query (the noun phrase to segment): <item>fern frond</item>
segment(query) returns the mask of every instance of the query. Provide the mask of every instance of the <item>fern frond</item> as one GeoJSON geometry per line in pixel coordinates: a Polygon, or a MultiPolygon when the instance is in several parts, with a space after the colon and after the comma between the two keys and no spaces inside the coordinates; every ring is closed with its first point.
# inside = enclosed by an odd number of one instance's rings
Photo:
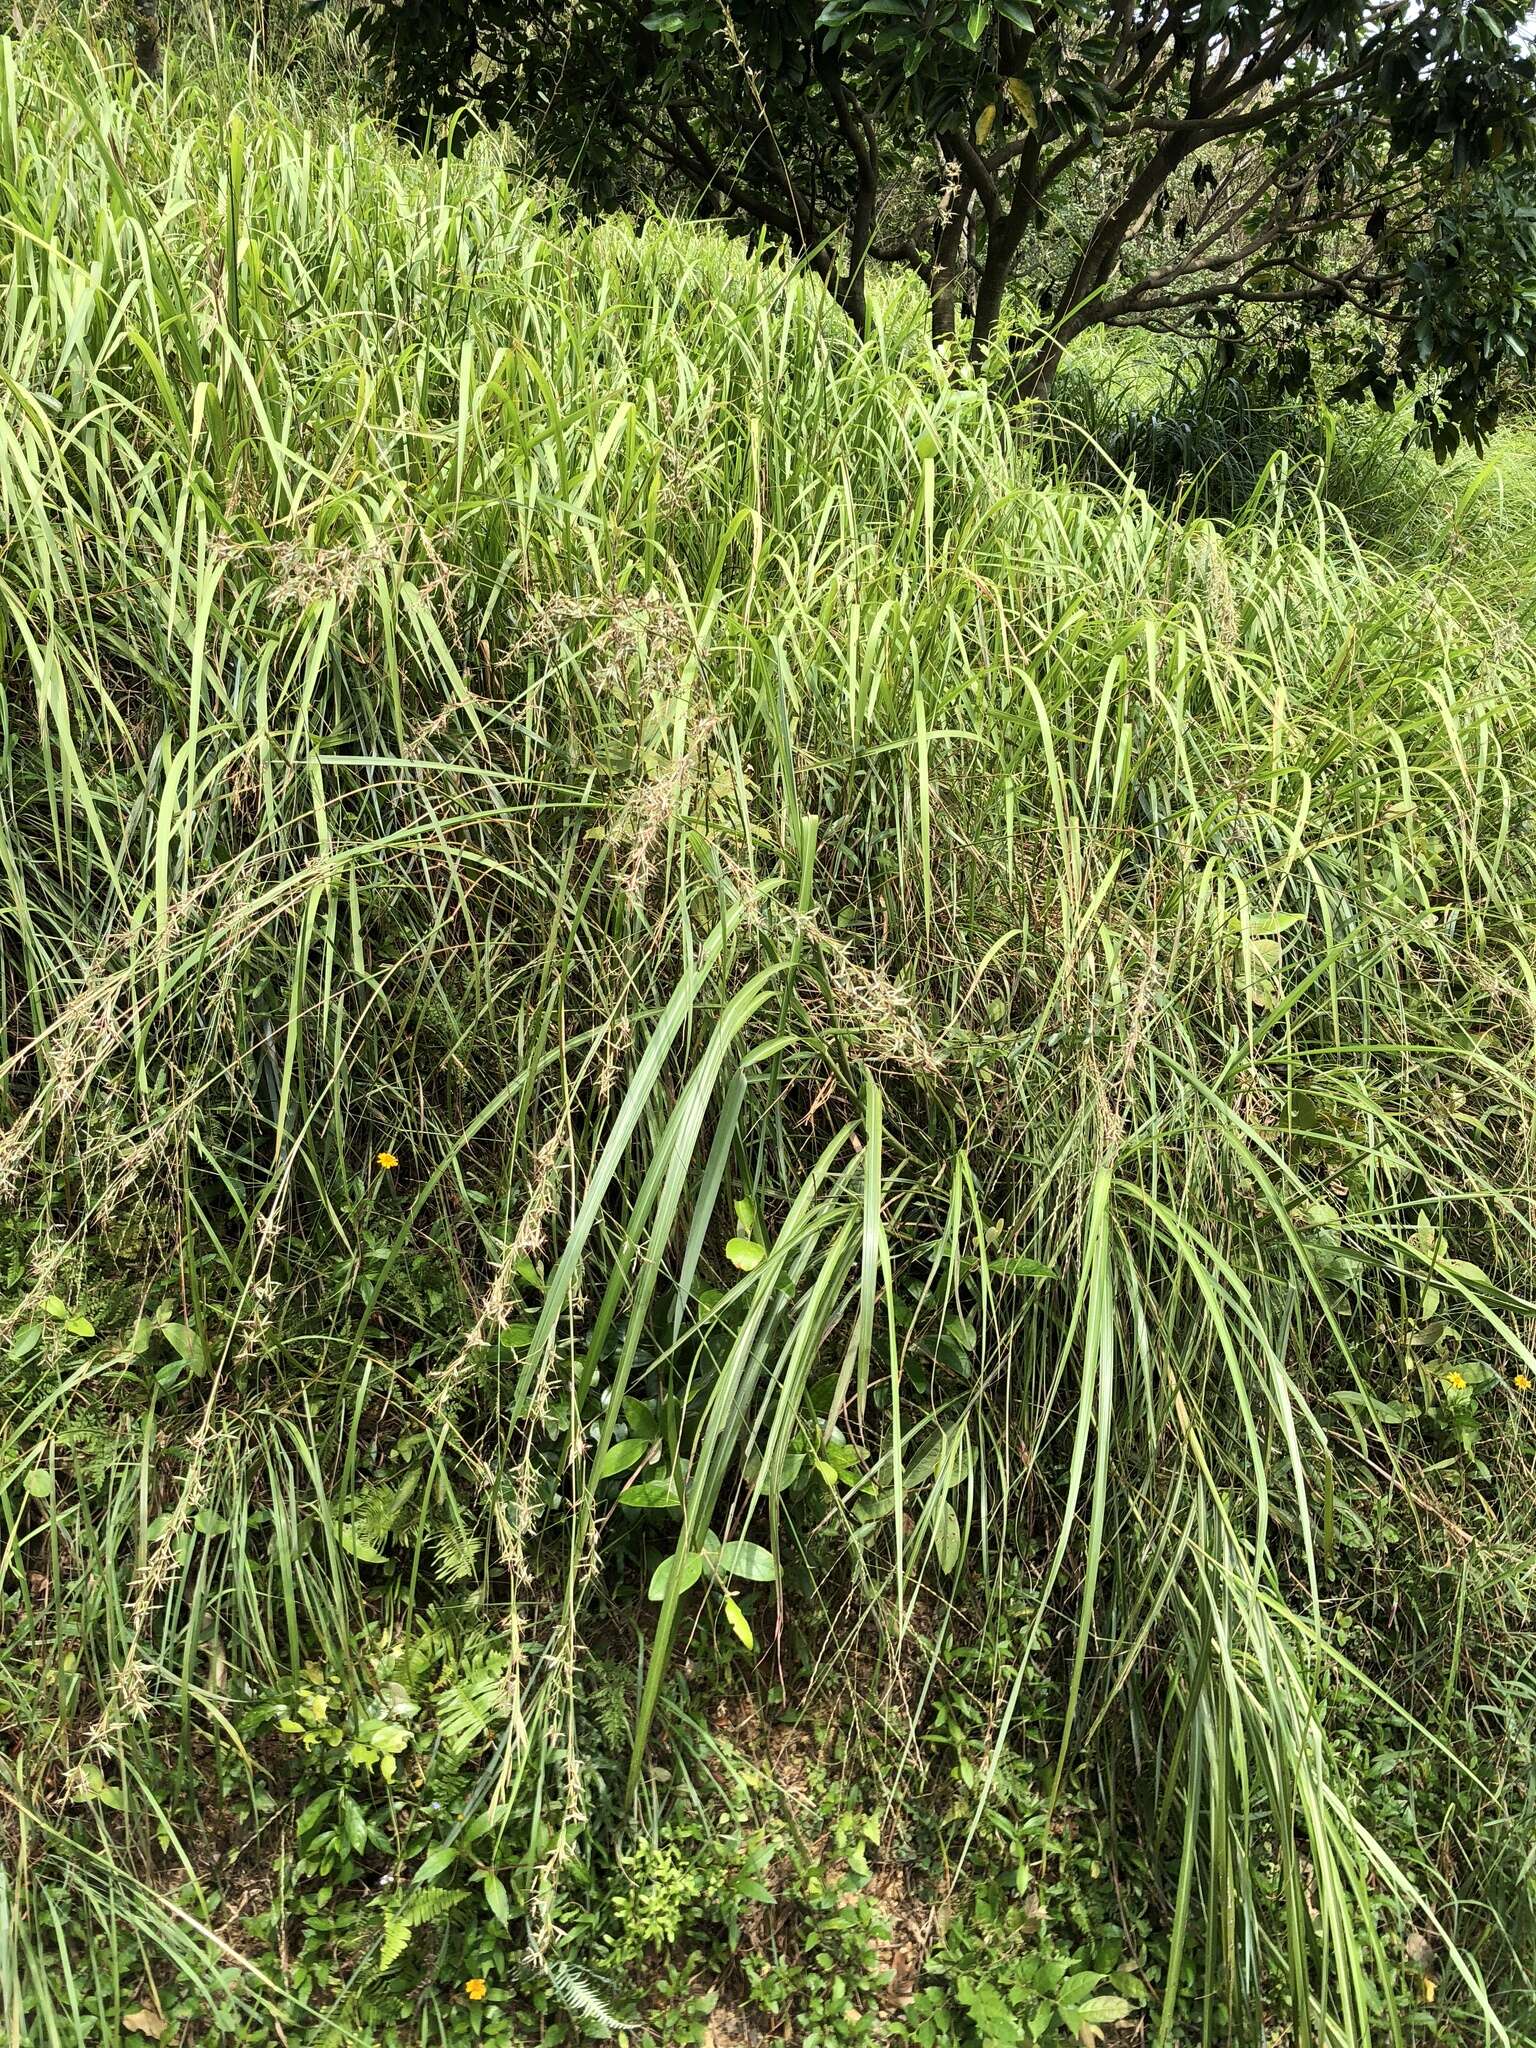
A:
{"type": "Polygon", "coordinates": [[[410,1942],[412,1930],[403,1917],[397,1914],[387,1913],[385,1921],[385,1926],[378,1957],[378,1968],[381,1974],[390,1970],[405,1951],[410,1942]]]}
{"type": "Polygon", "coordinates": [[[621,2018],[612,2011],[590,1979],[557,1957],[533,1956],[532,1960],[549,1985],[557,2000],[567,2012],[589,2027],[608,2033],[629,2031],[634,2023],[621,2018]]]}
{"type": "Polygon", "coordinates": [[[467,1894],[463,1888],[426,1886],[408,1896],[398,1910],[399,1919],[410,1929],[434,1923],[444,1918],[467,1894]]]}
{"type": "Polygon", "coordinates": [[[504,1640],[464,1658],[447,1686],[438,1694],[437,1731],[450,1755],[462,1757],[495,1722],[504,1720],[510,1709],[510,1653],[504,1640]]]}

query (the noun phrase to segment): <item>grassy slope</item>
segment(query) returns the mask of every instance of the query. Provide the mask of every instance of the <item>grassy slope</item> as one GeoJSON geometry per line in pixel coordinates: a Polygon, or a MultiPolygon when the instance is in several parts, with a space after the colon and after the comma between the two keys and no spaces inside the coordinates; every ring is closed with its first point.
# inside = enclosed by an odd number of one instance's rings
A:
{"type": "MultiPolygon", "coordinates": [[[[685,1648],[729,1690],[762,1688],[724,1599],[762,1651],[780,1624],[812,1689],[858,1634],[857,1690],[926,1737],[961,1635],[1015,1630],[967,1682],[982,1702],[955,1858],[1016,1765],[1099,1813],[1146,1897],[1140,1968],[1167,2039],[1386,2040],[1425,2026],[1416,1938],[1443,1976],[1434,2025],[1529,2036],[1531,1608],[1536,1566],[1529,1349],[1536,671],[1527,444],[1433,492],[1388,566],[1300,484],[1273,477],[1224,529],[1051,478],[983,390],[948,386],[898,315],[859,353],[816,293],[686,229],[565,226],[490,162],[416,164],[368,126],[304,121],[270,92],[179,83],[141,94],[64,41],[0,45],[0,570],[4,1295],[5,1890],[0,1895],[0,1987],[17,2039],[70,2043],[213,1969],[205,1922],[277,1976],[289,1959],[281,1897],[254,1938],[215,1875],[232,1842],[327,1911],[395,1879],[457,1892],[398,1969],[448,1988],[487,1955],[495,1993],[529,1939],[558,1969],[567,1903],[621,1826],[631,1783],[657,1826],[645,1731],[689,1753],[669,1678],[685,1648]],[[644,1595],[671,1550],[705,1557],[699,1588],[644,1595]],[[434,1770],[461,1802],[457,1821],[422,1822],[434,1770]],[[594,1657],[617,1691],[606,1737],[590,1691],[594,1657]]],[[[307,1938],[304,1997],[381,1982],[377,1907],[307,1938]]],[[[420,2030],[502,2025],[445,1997],[406,2004],[420,2030]]],[[[276,1994],[247,1976],[225,2013],[276,1994]]]]}

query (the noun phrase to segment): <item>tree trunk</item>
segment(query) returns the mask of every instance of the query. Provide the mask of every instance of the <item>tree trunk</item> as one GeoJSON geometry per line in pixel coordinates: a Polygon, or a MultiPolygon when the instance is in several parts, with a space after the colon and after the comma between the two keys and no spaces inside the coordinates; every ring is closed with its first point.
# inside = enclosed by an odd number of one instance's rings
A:
{"type": "Polygon", "coordinates": [[[1023,224],[1010,221],[995,224],[988,236],[987,251],[977,292],[970,349],[971,362],[979,367],[984,361],[1000,315],[1005,294],[1023,239],[1023,224]]]}
{"type": "Polygon", "coordinates": [[[134,12],[134,57],[136,67],[140,75],[148,79],[159,79],[162,67],[161,24],[158,0],[137,0],[134,12]]]}
{"type": "Polygon", "coordinates": [[[1048,397],[1070,341],[1080,329],[1070,330],[1058,328],[1038,335],[1030,346],[1021,351],[1023,363],[1014,380],[1014,391],[1021,399],[1042,399],[1048,397]]]}
{"type": "Polygon", "coordinates": [[[865,337],[867,321],[866,271],[874,229],[879,182],[878,137],[873,124],[844,86],[839,58],[818,51],[816,64],[834,108],[839,129],[858,170],[853,212],[849,223],[849,242],[846,272],[835,293],[861,339],[865,337]]]}
{"type": "Polygon", "coordinates": [[[875,222],[876,184],[872,174],[861,175],[850,230],[847,272],[838,291],[838,298],[861,340],[865,338],[867,331],[867,269],[875,222]]]}
{"type": "Polygon", "coordinates": [[[970,206],[970,193],[964,189],[956,196],[953,214],[940,228],[936,236],[931,276],[931,334],[935,345],[952,340],[956,331],[956,283],[970,206]]]}

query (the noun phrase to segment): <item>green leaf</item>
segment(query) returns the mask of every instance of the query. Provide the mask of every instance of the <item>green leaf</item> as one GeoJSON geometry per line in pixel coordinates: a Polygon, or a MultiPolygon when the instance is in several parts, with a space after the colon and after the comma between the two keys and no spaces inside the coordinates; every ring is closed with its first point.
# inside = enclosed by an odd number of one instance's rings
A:
{"type": "Polygon", "coordinates": [[[670,1480],[658,1479],[639,1483],[626,1489],[620,1496],[620,1504],[628,1508],[643,1509],[675,1509],[681,1506],[681,1502],[670,1480]]]}
{"type": "Polygon", "coordinates": [[[354,1522],[348,1521],[338,1525],[336,1531],[337,1540],[342,1548],[359,1561],[372,1564],[383,1564],[387,1562],[386,1555],[371,1538],[362,1533],[354,1522]]]}
{"type": "Polygon", "coordinates": [[[957,1513],[946,1498],[940,1504],[934,1516],[934,1548],[941,1570],[947,1574],[954,1571],[960,1559],[962,1544],[962,1535],[957,1513]]]}
{"type": "Polygon", "coordinates": [[[64,1325],[65,1331],[70,1335],[80,1338],[89,1338],[96,1334],[95,1325],[89,1318],[82,1314],[68,1316],[64,1325]]]}
{"type": "Polygon", "coordinates": [[[161,1327],[161,1333],[171,1348],[192,1373],[200,1373],[207,1370],[206,1350],[201,1338],[189,1325],[179,1322],[166,1322],[161,1327]]]}
{"type": "Polygon", "coordinates": [[[721,1543],[710,1537],[705,1539],[704,1552],[713,1566],[726,1575],[762,1583],[773,1583],[778,1576],[773,1554],[761,1545],[742,1540],[733,1540],[721,1543]]]}
{"type": "Polygon", "coordinates": [[[742,1235],[751,1237],[756,1235],[758,1224],[758,1213],[754,1202],[749,1198],[737,1198],[733,1205],[738,1230],[742,1235]]]}
{"type": "Polygon", "coordinates": [[[119,1787],[108,1782],[100,1766],[90,1762],[82,1767],[79,1779],[79,1789],[75,1796],[82,1801],[98,1803],[120,1812],[125,1808],[124,1795],[119,1787]]]}
{"type": "Polygon", "coordinates": [[[731,1264],[744,1273],[749,1273],[761,1264],[766,1255],[764,1247],[750,1239],[742,1237],[733,1237],[727,1242],[726,1255],[731,1264]]]}
{"type": "Polygon", "coordinates": [[[800,1451],[791,1451],[784,1457],[776,1475],[765,1474],[764,1488],[767,1493],[776,1494],[793,1486],[805,1465],[805,1454],[800,1451]]]}
{"type": "Polygon", "coordinates": [[[1110,1994],[1099,1994],[1070,2009],[1070,2014],[1064,2009],[1064,2016],[1075,2022],[1084,2022],[1096,2026],[1114,2023],[1127,2018],[1134,2009],[1127,1999],[1110,1994]]]}
{"type": "Polygon", "coordinates": [[[71,1312],[63,1299],[56,1294],[47,1297],[43,1304],[44,1314],[51,1319],[62,1322],[68,1318],[71,1312]]]}
{"type": "Polygon", "coordinates": [[[366,1821],[360,1806],[350,1794],[342,1792],[339,1799],[339,1812],[346,1839],[355,1853],[361,1854],[366,1846],[367,1838],[366,1821]]]}
{"type": "Polygon", "coordinates": [[[8,1362],[20,1363],[34,1352],[39,1346],[45,1327],[43,1323],[35,1322],[21,1327],[14,1335],[7,1352],[8,1362]]]}
{"type": "Polygon", "coordinates": [[[642,1462],[652,1449],[652,1441],[637,1437],[629,1437],[610,1444],[597,1464],[594,1477],[598,1482],[623,1474],[642,1462]]]}
{"type": "Polygon", "coordinates": [[[1093,1970],[1075,1972],[1064,1979],[1060,1985],[1056,1994],[1060,2004],[1076,2006],[1093,1995],[1102,1978],[1102,1972],[1093,1970]]]}
{"type": "Polygon", "coordinates": [[[662,1561],[653,1573],[648,1590],[648,1598],[658,1602],[665,1598],[672,1582],[674,1572],[679,1566],[678,1591],[680,1595],[690,1589],[698,1580],[704,1568],[704,1557],[699,1551],[684,1553],[680,1561],[676,1553],[662,1561]]]}
{"type": "Polygon", "coordinates": [[[23,1482],[25,1492],[34,1499],[49,1499],[54,1493],[54,1481],[50,1472],[40,1467],[35,1467],[27,1473],[23,1482]]]}
{"type": "Polygon", "coordinates": [[[1340,1404],[1360,1409],[1382,1424],[1397,1425],[1417,1419],[1422,1412],[1418,1406],[1406,1403],[1379,1399],[1364,1391],[1345,1390],[1333,1396],[1340,1404]]]}
{"type": "Polygon", "coordinates": [[[509,1924],[511,1913],[509,1896],[503,1880],[493,1871],[486,1871],[483,1880],[483,1890],[488,1909],[499,1924],[503,1926],[509,1924]]]}
{"type": "Polygon", "coordinates": [[[990,1269],[993,1273],[1007,1277],[1049,1280],[1057,1277],[1056,1269],[1048,1264],[1034,1259],[1022,1256],[1010,1256],[991,1262],[990,1269]]]}
{"type": "Polygon", "coordinates": [[[1023,2030],[1002,1993],[987,1978],[966,1976],[957,1979],[956,1992],[959,2003],[964,2007],[984,2048],[1015,2048],[1026,2039],[1023,2030]]]}

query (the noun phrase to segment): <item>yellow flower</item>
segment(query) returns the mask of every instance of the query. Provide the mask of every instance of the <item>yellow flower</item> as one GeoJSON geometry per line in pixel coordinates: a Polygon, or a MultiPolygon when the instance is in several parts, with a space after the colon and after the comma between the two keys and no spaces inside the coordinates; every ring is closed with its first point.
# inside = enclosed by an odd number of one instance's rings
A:
{"type": "Polygon", "coordinates": [[[398,1168],[399,1162],[398,1157],[388,1150],[382,1150],[377,1155],[377,1165],[386,1172],[398,1168]]]}
{"type": "Polygon", "coordinates": [[[1513,1381],[1515,1388],[1523,1392],[1531,1390],[1532,1380],[1528,1374],[1522,1372],[1515,1375],[1513,1381]]]}
{"type": "Polygon", "coordinates": [[[466,1981],[465,1988],[466,1997],[470,2000],[478,2002],[485,1999],[487,1991],[487,1983],[483,1978],[474,1977],[466,1981]]]}
{"type": "Polygon", "coordinates": [[[1435,1980],[1425,1975],[1422,1981],[1423,2004],[1428,2005],[1433,2005],[1435,2001],[1437,1988],[1435,1980]]]}
{"type": "Polygon", "coordinates": [[[1464,1391],[1468,1384],[1464,1376],[1459,1371],[1451,1371],[1444,1376],[1444,1382],[1447,1387],[1455,1391],[1464,1391]]]}

